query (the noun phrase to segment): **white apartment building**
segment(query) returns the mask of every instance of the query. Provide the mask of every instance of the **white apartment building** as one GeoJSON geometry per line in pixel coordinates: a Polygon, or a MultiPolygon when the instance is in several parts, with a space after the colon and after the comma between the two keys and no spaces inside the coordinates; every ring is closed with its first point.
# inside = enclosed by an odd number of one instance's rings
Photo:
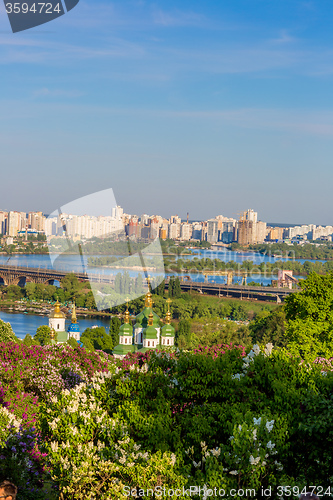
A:
{"type": "Polygon", "coordinates": [[[84,239],[90,239],[95,237],[99,238],[103,238],[115,232],[124,230],[124,226],[121,218],[114,218],[111,216],[103,216],[97,217],[85,215],[81,216],[72,215],[63,213],[56,218],[50,218],[45,221],[45,232],[46,236],[58,235],[62,236],[64,233],[69,237],[78,237],[84,239]]]}
{"type": "Polygon", "coordinates": [[[245,219],[254,223],[254,224],[257,223],[257,218],[258,214],[252,209],[248,209],[245,213],[245,219]]]}
{"type": "Polygon", "coordinates": [[[189,241],[192,237],[192,231],[193,229],[192,224],[187,223],[183,223],[182,225],[181,223],[180,239],[184,241],[189,241]]]}
{"type": "Polygon", "coordinates": [[[0,234],[5,235],[6,233],[6,228],[7,224],[8,214],[7,212],[0,211],[0,234]]]}
{"type": "Polygon", "coordinates": [[[180,235],[180,230],[181,224],[179,223],[171,223],[169,224],[168,233],[168,238],[171,239],[179,239],[180,235]]]}
{"type": "Polygon", "coordinates": [[[26,214],[23,212],[10,211],[8,214],[8,218],[7,235],[12,237],[16,237],[19,230],[25,229],[26,223],[26,214]]]}

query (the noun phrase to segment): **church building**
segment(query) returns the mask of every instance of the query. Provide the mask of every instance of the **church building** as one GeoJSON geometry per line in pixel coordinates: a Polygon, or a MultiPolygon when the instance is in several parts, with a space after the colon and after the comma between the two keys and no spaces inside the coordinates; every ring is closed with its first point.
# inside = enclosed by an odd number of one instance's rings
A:
{"type": "Polygon", "coordinates": [[[133,352],[145,352],[152,349],[174,348],[175,334],[175,330],[171,324],[170,299],[167,300],[168,306],[168,311],[165,320],[165,325],[161,328],[159,316],[153,310],[152,294],[149,289],[145,299],[145,308],[136,316],[134,326],[132,326],[128,309],[126,310],[124,324],[120,326],[119,335],[119,344],[113,349],[113,355],[117,358],[123,358],[127,354],[133,352]]]}
{"type": "Polygon", "coordinates": [[[66,320],[66,316],[60,309],[60,304],[58,300],[56,301],[55,308],[49,316],[49,325],[51,332],[51,337],[52,343],[65,343],[71,337],[78,341],[80,340],[80,330],[77,321],[75,304],[73,303],[71,323],[67,331],[65,325],[66,320]]]}

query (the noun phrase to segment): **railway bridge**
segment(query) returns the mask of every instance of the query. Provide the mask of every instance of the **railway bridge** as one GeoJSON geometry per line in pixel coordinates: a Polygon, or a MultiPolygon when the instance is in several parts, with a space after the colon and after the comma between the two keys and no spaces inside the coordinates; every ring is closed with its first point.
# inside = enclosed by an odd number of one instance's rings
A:
{"type": "Polygon", "coordinates": [[[184,281],[180,283],[181,289],[184,291],[196,291],[203,294],[217,295],[220,297],[224,297],[237,298],[242,300],[247,299],[251,300],[266,301],[280,303],[284,301],[286,297],[292,293],[296,293],[300,289],[279,288],[268,286],[248,286],[228,284],[205,283],[201,282],[184,281]]]}
{"type": "MultiPolygon", "coordinates": [[[[0,278],[6,286],[11,285],[16,285],[25,286],[27,282],[46,284],[52,284],[56,281],[60,281],[69,273],[65,271],[52,270],[44,268],[34,268],[2,265],[0,268],[0,278]]],[[[92,278],[86,273],[74,273],[80,281],[92,281],[109,284],[113,283],[114,278],[111,276],[100,275],[96,274],[96,277],[92,278]]]]}
{"type": "MultiPolygon", "coordinates": [[[[208,294],[217,295],[220,297],[232,297],[242,299],[265,301],[273,301],[279,303],[285,300],[288,295],[298,291],[295,289],[270,287],[256,286],[245,286],[241,285],[208,283],[189,281],[179,283],[183,291],[196,291],[203,294],[208,294]]],[[[25,286],[27,282],[46,284],[52,284],[56,281],[61,281],[69,272],[43,268],[20,267],[16,266],[2,265],[0,268],[0,278],[6,286],[13,285],[25,286]]],[[[91,274],[74,272],[79,281],[83,281],[110,284],[114,284],[114,276],[97,274],[92,276],[91,274]]],[[[168,287],[168,280],[166,280],[166,287],[168,287]]]]}

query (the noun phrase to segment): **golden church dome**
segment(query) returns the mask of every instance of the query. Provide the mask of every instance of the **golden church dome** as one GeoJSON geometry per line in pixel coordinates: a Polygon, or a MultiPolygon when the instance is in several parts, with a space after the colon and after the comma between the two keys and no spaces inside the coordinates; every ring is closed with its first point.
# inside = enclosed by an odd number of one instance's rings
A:
{"type": "Polygon", "coordinates": [[[56,318],[60,319],[66,318],[65,314],[60,310],[60,304],[58,300],[57,300],[54,311],[49,315],[49,318],[56,318]]]}

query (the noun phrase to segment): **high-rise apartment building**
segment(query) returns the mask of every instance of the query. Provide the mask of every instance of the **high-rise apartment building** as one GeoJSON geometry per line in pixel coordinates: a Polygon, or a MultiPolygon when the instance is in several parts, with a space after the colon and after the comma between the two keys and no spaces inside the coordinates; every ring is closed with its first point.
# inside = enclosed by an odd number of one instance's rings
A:
{"type": "Polygon", "coordinates": [[[180,223],[170,223],[169,225],[168,234],[168,238],[171,239],[179,239],[180,235],[180,223]]]}
{"type": "Polygon", "coordinates": [[[181,218],[177,215],[173,216],[171,216],[170,219],[170,223],[180,224],[181,222],[181,218]]]}
{"type": "Polygon", "coordinates": [[[193,223],[192,239],[197,240],[201,240],[202,232],[202,223],[193,223]]]}
{"type": "Polygon", "coordinates": [[[283,238],[284,228],[280,227],[270,227],[268,233],[268,240],[272,241],[275,240],[282,240],[283,238]]]}
{"type": "Polygon", "coordinates": [[[255,243],[259,244],[264,242],[266,238],[267,229],[267,225],[265,222],[259,221],[255,223],[255,236],[254,234],[255,239],[255,243]]]}
{"type": "Polygon", "coordinates": [[[25,215],[23,212],[23,218],[21,212],[11,211],[8,214],[8,222],[7,235],[12,237],[16,237],[18,232],[19,231],[24,228],[25,224],[25,215]]]}
{"type": "Polygon", "coordinates": [[[0,234],[5,235],[7,230],[8,213],[3,211],[0,211],[0,234]]]}
{"type": "Polygon", "coordinates": [[[251,208],[241,215],[239,220],[237,224],[237,242],[241,245],[245,246],[247,245],[261,243],[265,241],[266,235],[266,223],[257,220],[257,212],[254,212],[251,208]]]}
{"type": "Polygon", "coordinates": [[[184,241],[189,241],[192,237],[192,225],[187,223],[182,223],[181,226],[180,239],[184,241]]]}
{"type": "Polygon", "coordinates": [[[211,243],[215,243],[218,241],[219,235],[219,230],[218,225],[219,227],[219,221],[216,219],[211,219],[207,220],[207,241],[211,243]]]}
{"type": "Polygon", "coordinates": [[[113,207],[112,210],[111,214],[112,218],[117,219],[118,219],[122,218],[123,214],[123,208],[119,206],[115,206],[117,207],[113,207]]]}
{"type": "Polygon", "coordinates": [[[45,221],[46,219],[42,212],[29,212],[28,217],[27,223],[30,229],[40,232],[44,231],[45,221]]]}

